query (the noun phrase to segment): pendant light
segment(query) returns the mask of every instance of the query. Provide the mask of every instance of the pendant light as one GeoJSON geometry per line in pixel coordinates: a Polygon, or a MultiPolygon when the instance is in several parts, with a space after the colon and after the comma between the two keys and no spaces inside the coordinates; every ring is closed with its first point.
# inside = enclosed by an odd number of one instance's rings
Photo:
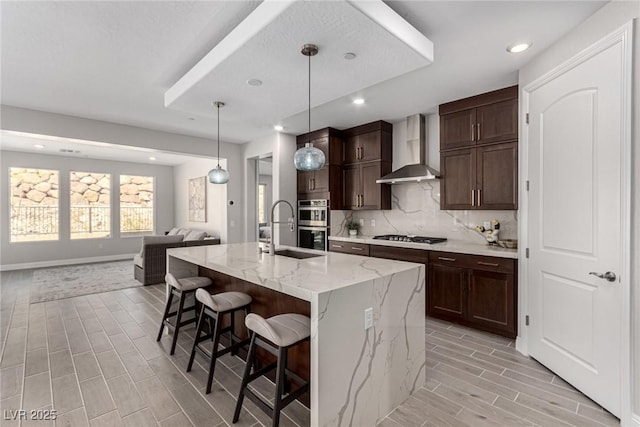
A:
{"type": "Polygon", "coordinates": [[[308,142],[294,153],[294,162],[296,169],[306,171],[319,170],[325,165],[325,155],[321,150],[313,146],[312,142],[309,142],[311,129],[311,56],[315,56],[318,52],[318,46],[311,44],[305,44],[301,51],[302,54],[308,57],[308,71],[309,75],[308,90],[308,142]]]}
{"type": "Polygon", "coordinates": [[[210,183],[217,184],[224,184],[228,183],[229,179],[229,174],[227,170],[223,169],[220,165],[220,107],[224,107],[225,103],[218,101],[213,102],[213,104],[217,109],[217,147],[218,153],[217,157],[218,161],[217,167],[209,171],[208,175],[208,179],[210,183]]]}

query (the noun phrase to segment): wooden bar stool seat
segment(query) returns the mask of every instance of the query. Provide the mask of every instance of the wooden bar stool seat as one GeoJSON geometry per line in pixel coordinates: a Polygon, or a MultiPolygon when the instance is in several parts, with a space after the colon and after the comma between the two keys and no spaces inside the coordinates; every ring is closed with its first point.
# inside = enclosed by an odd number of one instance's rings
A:
{"type": "Polygon", "coordinates": [[[195,293],[198,289],[212,285],[212,280],[205,277],[190,277],[178,279],[171,273],[167,273],[165,277],[166,283],[171,286],[171,291],[169,294],[166,304],[157,339],[157,341],[160,341],[165,326],[174,329],[170,355],[174,355],[178,335],[180,328],[189,324],[196,322],[197,318],[182,321],[182,316],[185,312],[195,310],[197,305],[184,308],[186,297],[190,294],[195,293]],[[174,295],[179,298],[179,303],[177,311],[170,312],[174,295]],[[174,325],[170,321],[171,317],[176,317],[174,325]]]}
{"type": "Polygon", "coordinates": [[[233,418],[233,424],[238,421],[245,395],[272,418],[272,427],[278,427],[281,410],[298,397],[309,390],[309,383],[287,369],[287,363],[288,349],[310,339],[310,318],[303,315],[290,313],[274,316],[266,319],[254,313],[246,315],[245,323],[250,332],[250,345],[241,385],[233,418]],[[274,369],[276,369],[276,386],[275,397],[273,406],[264,401],[246,386],[251,382],[274,369]],[[277,362],[251,373],[256,355],[256,346],[263,348],[277,357],[277,362]],[[301,386],[283,398],[287,376],[296,380],[301,386]]]}
{"type": "Polygon", "coordinates": [[[239,292],[226,292],[212,295],[206,289],[196,289],[196,300],[203,304],[198,319],[197,328],[188,366],[187,373],[191,370],[195,358],[196,350],[200,350],[205,355],[210,358],[210,365],[206,393],[210,393],[217,359],[227,353],[236,354],[239,347],[248,343],[248,339],[243,340],[235,335],[235,324],[234,319],[236,311],[243,310],[247,316],[252,299],[249,295],[239,292]],[[229,346],[219,351],[220,336],[229,331],[229,346]],[[213,339],[213,351],[209,352],[201,346],[202,341],[213,339]],[[228,314],[230,319],[229,326],[222,328],[223,317],[228,314]],[[209,333],[201,336],[204,326],[208,321],[209,327],[209,333]]]}

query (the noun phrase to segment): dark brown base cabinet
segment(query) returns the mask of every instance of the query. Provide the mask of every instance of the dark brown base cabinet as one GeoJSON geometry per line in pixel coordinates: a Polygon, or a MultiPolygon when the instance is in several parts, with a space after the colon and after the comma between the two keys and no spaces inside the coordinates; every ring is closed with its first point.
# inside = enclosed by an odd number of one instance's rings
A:
{"type": "Polygon", "coordinates": [[[515,278],[517,273],[517,265],[514,259],[436,252],[429,252],[429,269],[427,301],[427,315],[458,323],[515,339],[517,334],[516,313],[517,294],[515,278]]]}
{"type": "Polygon", "coordinates": [[[431,317],[438,318],[515,339],[517,333],[516,313],[517,295],[517,259],[431,251],[408,248],[401,248],[331,240],[329,244],[329,251],[425,264],[426,273],[426,314],[431,317]]]}

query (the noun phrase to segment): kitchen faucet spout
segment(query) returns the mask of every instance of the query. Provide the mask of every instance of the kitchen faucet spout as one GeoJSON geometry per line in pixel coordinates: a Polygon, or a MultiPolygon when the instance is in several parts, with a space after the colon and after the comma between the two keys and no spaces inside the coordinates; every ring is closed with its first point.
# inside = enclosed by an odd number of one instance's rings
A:
{"type": "Polygon", "coordinates": [[[273,203],[271,210],[271,222],[270,229],[271,233],[269,245],[269,255],[274,257],[275,253],[274,230],[274,226],[277,222],[277,224],[284,223],[284,221],[274,221],[274,212],[277,205],[281,203],[285,203],[290,207],[291,211],[291,217],[286,221],[289,225],[290,231],[295,232],[294,213],[294,208],[287,200],[281,199],[273,203]]]}

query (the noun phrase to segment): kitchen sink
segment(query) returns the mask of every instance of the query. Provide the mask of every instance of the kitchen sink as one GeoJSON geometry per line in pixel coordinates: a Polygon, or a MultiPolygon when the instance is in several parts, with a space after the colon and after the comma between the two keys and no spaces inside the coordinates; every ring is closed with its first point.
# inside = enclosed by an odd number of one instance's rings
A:
{"type": "Polygon", "coordinates": [[[300,259],[304,259],[322,256],[324,255],[297,251],[296,251],[288,249],[283,249],[279,250],[275,250],[275,255],[278,255],[293,258],[300,259]]]}

